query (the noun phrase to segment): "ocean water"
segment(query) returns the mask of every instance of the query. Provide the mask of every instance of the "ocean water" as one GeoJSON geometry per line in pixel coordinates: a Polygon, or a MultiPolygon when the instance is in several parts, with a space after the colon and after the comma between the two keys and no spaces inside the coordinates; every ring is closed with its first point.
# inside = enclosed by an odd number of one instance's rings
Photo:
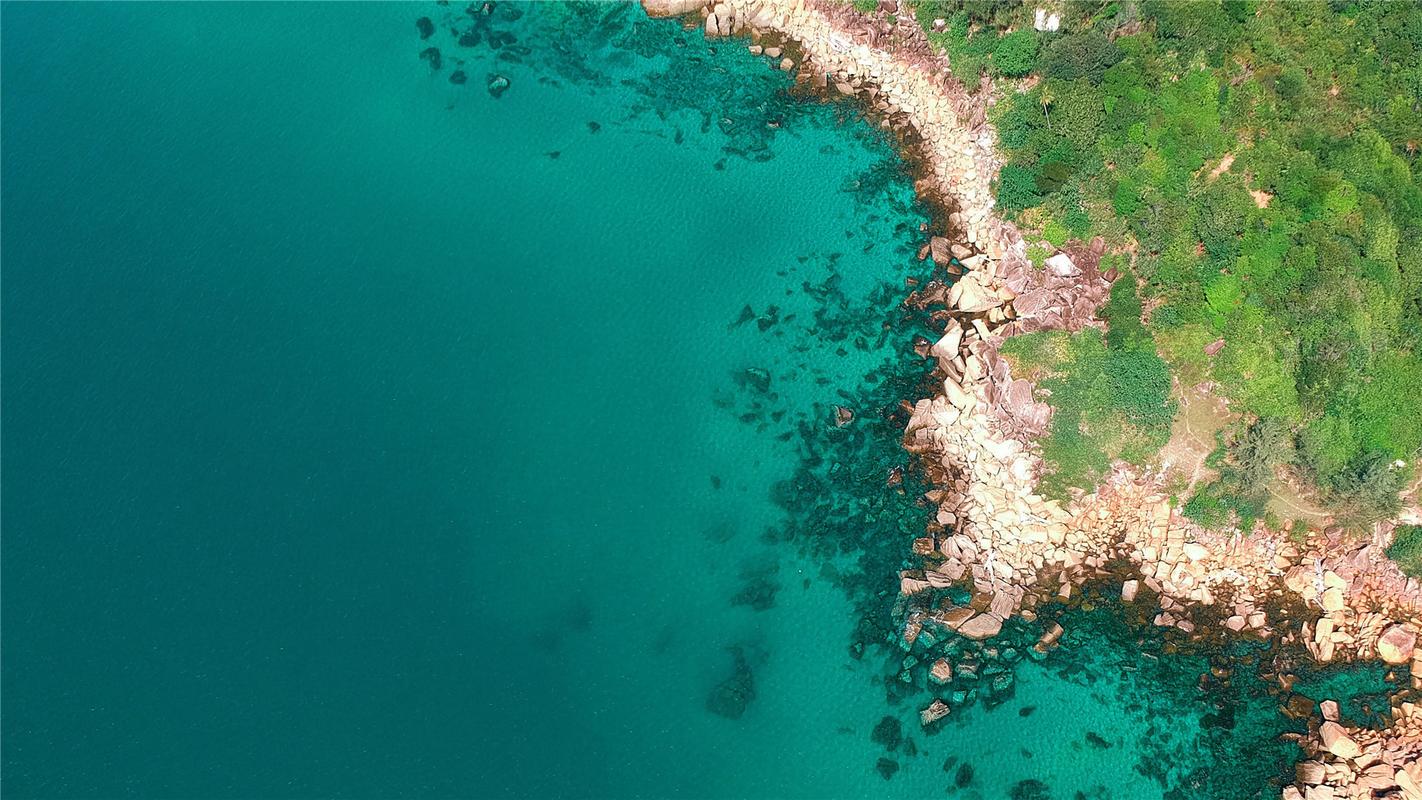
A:
{"type": "MultiPolygon", "coordinates": [[[[896,578],[926,517],[913,467],[898,445],[904,401],[928,391],[912,338],[932,331],[898,302],[929,269],[914,257],[926,219],[891,141],[849,107],[796,96],[789,80],[733,42],[712,43],[625,5],[498,4],[496,8],[398,4],[5,4],[3,11],[3,512],[3,789],[8,797],[758,797],[1169,798],[1274,796],[1295,752],[1268,678],[1276,654],[1253,647],[1177,654],[1103,598],[1062,610],[1066,643],[1044,659],[1027,658],[1030,625],[987,648],[947,639],[936,647],[984,670],[942,689],[925,683],[925,645],[897,641],[896,578]],[[950,718],[925,732],[917,710],[960,689],[950,718]]],[[[1388,685],[1377,670],[1307,673],[1297,692],[1351,697],[1351,717],[1371,720],[1388,685]]]]}

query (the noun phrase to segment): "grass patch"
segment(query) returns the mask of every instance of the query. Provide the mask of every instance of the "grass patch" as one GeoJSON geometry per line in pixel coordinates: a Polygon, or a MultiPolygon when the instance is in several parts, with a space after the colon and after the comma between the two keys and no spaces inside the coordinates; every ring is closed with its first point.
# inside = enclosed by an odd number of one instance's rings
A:
{"type": "Polygon", "coordinates": [[[1142,349],[1109,349],[1100,330],[1088,329],[1075,334],[1056,331],[1034,333],[1010,338],[1002,346],[1002,354],[1012,363],[1014,373],[1035,380],[1054,412],[1051,429],[1041,442],[1046,471],[1038,488],[1047,496],[1065,499],[1071,487],[1089,489],[1102,481],[1114,458],[1140,465],[1153,457],[1168,440],[1176,405],[1170,396],[1170,379],[1165,364],[1153,351],[1142,349]]]}

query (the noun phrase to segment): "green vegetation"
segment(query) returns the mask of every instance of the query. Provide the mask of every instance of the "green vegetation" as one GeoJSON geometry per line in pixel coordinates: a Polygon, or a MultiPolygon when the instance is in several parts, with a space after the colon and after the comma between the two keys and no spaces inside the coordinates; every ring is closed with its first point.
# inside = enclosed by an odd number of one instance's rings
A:
{"type": "Polygon", "coordinates": [[[1410,576],[1422,578],[1422,526],[1414,525],[1397,526],[1393,542],[1386,551],[1386,555],[1397,563],[1404,573],[1410,576]]]}
{"type": "Polygon", "coordinates": [[[1251,530],[1256,520],[1264,517],[1269,496],[1267,484],[1275,478],[1275,470],[1287,460],[1291,432],[1287,424],[1278,418],[1262,418],[1238,432],[1223,438],[1229,443],[1220,447],[1207,460],[1207,465],[1219,471],[1220,478],[1191,497],[1183,509],[1183,513],[1208,527],[1217,529],[1232,526],[1245,530],[1251,530]]]}
{"type": "Polygon", "coordinates": [[[1032,4],[943,0],[917,4],[920,24],[947,18],[948,30],[930,35],[954,58],[955,69],[1039,77],[1029,91],[1008,92],[993,112],[1006,159],[996,188],[1001,207],[1044,238],[1103,236],[1114,251],[1129,252],[1149,309],[1148,332],[1182,384],[1213,381],[1242,421],[1220,451],[1221,478],[1186,505],[1203,520],[1254,519],[1261,513],[1261,480],[1286,465],[1317,488],[1321,499],[1346,522],[1361,523],[1392,513],[1422,447],[1422,187],[1416,166],[1422,118],[1422,4],[1363,0],[1313,3],[1243,0],[1068,2],[1057,34],[1031,31],[1032,4]],[[1224,347],[1211,357],[1204,348],[1220,339],[1224,347]],[[1023,71],[1022,62],[1035,50],[1035,64],[1023,71]]]}
{"type": "Polygon", "coordinates": [[[1040,488],[1048,496],[1064,498],[1069,487],[1090,488],[1101,481],[1114,458],[1141,465],[1166,443],[1177,404],[1170,397],[1171,380],[1165,362],[1156,354],[1152,337],[1139,320],[1141,306],[1131,275],[1118,280],[1104,314],[1108,322],[1107,334],[1090,328],[1074,335],[1058,331],[1029,334],[1008,339],[1001,350],[1014,364],[1014,372],[1035,376],[1040,389],[1050,392],[1049,402],[1054,408],[1052,428],[1041,444],[1048,469],[1040,488]]]}

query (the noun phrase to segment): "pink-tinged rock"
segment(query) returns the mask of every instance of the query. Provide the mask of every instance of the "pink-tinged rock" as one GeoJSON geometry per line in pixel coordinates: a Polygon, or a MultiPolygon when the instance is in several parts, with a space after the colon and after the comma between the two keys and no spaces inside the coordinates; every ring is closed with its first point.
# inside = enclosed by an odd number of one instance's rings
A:
{"type": "Polygon", "coordinates": [[[1326,721],[1320,727],[1319,732],[1324,747],[1331,753],[1340,758],[1350,759],[1355,758],[1361,754],[1361,749],[1357,742],[1349,736],[1343,726],[1336,722],[1326,721]]]}
{"type": "Polygon", "coordinates": [[[1204,353],[1208,356],[1214,356],[1224,348],[1226,344],[1225,340],[1222,338],[1214,341],[1204,347],[1204,353]]]}
{"type": "Polygon", "coordinates": [[[1295,768],[1295,774],[1297,781],[1306,785],[1320,785],[1326,780],[1326,768],[1322,762],[1315,760],[1307,760],[1298,763],[1295,768]]]}
{"type": "Polygon", "coordinates": [[[926,580],[907,577],[901,579],[901,585],[900,589],[902,594],[909,595],[932,588],[926,580]]]}
{"type": "Polygon", "coordinates": [[[1123,583],[1121,594],[1122,599],[1127,602],[1134,601],[1139,588],[1139,580],[1128,580],[1123,583]]]}
{"type": "Polygon", "coordinates": [[[960,345],[963,337],[963,328],[956,320],[950,322],[943,336],[931,347],[930,352],[935,357],[951,360],[959,354],[960,345]]]}
{"type": "Polygon", "coordinates": [[[1337,722],[1340,718],[1340,707],[1337,701],[1331,700],[1325,700],[1319,703],[1323,718],[1327,721],[1337,722]]]}
{"type": "Polygon", "coordinates": [[[1376,646],[1379,657],[1388,664],[1403,664],[1411,661],[1416,642],[1416,633],[1401,625],[1392,625],[1385,629],[1379,639],[1376,646]]]}
{"type": "Polygon", "coordinates": [[[939,617],[943,623],[953,630],[958,630],[960,626],[971,618],[975,612],[970,607],[950,607],[939,612],[939,617]]]}
{"type": "Polygon", "coordinates": [[[1000,632],[1003,623],[1001,619],[991,614],[979,614],[958,627],[957,632],[965,637],[977,640],[983,640],[995,635],[1000,632]]]}
{"type": "Polygon", "coordinates": [[[930,239],[929,248],[932,259],[937,265],[945,267],[950,264],[952,245],[947,238],[934,236],[930,239]]]}
{"type": "Polygon", "coordinates": [[[920,712],[920,716],[921,724],[925,727],[949,715],[951,709],[945,702],[940,699],[935,699],[931,704],[920,712]]]}
{"type": "Polygon", "coordinates": [[[955,305],[958,310],[965,313],[975,313],[985,311],[1001,305],[1002,301],[1000,297],[985,288],[975,276],[970,274],[963,277],[953,285],[955,305]]]}
{"type": "Polygon", "coordinates": [[[948,683],[952,678],[952,670],[950,662],[946,659],[940,657],[932,666],[930,672],[930,678],[935,682],[941,684],[948,683]]]}

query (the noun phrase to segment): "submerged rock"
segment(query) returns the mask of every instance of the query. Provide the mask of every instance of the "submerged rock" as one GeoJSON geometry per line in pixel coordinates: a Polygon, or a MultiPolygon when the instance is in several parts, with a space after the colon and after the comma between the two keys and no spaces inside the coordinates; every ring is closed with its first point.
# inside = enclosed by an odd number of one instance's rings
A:
{"type": "Polygon", "coordinates": [[[487,89],[490,95],[496,99],[500,97],[510,88],[511,84],[510,80],[505,76],[493,73],[490,73],[487,78],[487,89]]]}
{"type": "Polygon", "coordinates": [[[876,769],[881,776],[886,780],[891,779],[896,772],[900,769],[898,762],[885,757],[882,757],[877,760],[876,769]]]}
{"type": "Polygon", "coordinates": [[[1052,800],[1048,785],[1036,779],[1028,779],[1019,782],[1012,787],[1009,794],[1011,800],[1052,800]]]}
{"type": "Polygon", "coordinates": [[[970,763],[964,763],[959,766],[955,776],[954,783],[957,788],[965,788],[972,784],[974,777],[974,769],[970,763]]]}
{"type": "Polygon", "coordinates": [[[927,727],[949,715],[951,709],[945,702],[940,699],[935,699],[931,704],[920,712],[920,721],[923,726],[927,727]]]}
{"type": "Polygon", "coordinates": [[[771,375],[767,370],[757,367],[751,367],[741,371],[740,380],[743,385],[747,385],[762,393],[769,392],[771,384],[771,375]]]}
{"type": "Polygon", "coordinates": [[[876,725],[871,734],[871,740],[883,746],[890,751],[897,750],[902,740],[902,729],[901,722],[894,716],[885,716],[876,725]]]}
{"type": "Polygon", "coordinates": [[[434,33],[435,29],[433,22],[427,17],[421,17],[415,21],[421,40],[427,39],[434,33]]]}
{"type": "Polygon", "coordinates": [[[432,70],[439,70],[442,66],[442,60],[441,51],[436,47],[430,47],[421,51],[419,55],[421,60],[425,60],[429,62],[432,70]]]}
{"type": "Polygon", "coordinates": [[[734,657],[734,668],[732,676],[715,687],[707,698],[706,707],[710,712],[732,719],[739,719],[744,713],[749,704],[756,696],[753,673],[741,647],[737,646],[730,649],[734,657]]]}

